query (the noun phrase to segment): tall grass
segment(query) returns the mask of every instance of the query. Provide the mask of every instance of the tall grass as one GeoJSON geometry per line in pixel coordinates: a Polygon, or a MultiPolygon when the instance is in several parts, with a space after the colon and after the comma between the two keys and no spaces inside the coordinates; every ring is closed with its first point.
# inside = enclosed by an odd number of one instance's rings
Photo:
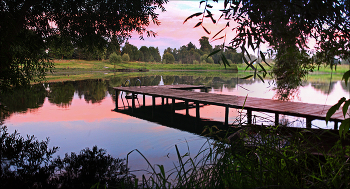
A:
{"type": "MultiPolygon", "coordinates": [[[[165,172],[162,165],[152,166],[150,162],[138,151],[144,158],[151,168],[150,177],[143,176],[138,186],[140,188],[350,188],[350,166],[349,162],[350,152],[348,141],[342,141],[338,140],[339,136],[334,132],[326,130],[294,129],[282,126],[278,127],[271,127],[240,124],[235,126],[240,128],[239,132],[232,133],[228,133],[223,137],[216,137],[220,140],[208,140],[197,153],[195,156],[191,156],[190,151],[182,155],[175,144],[178,160],[171,171],[165,172]]],[[[208,128],[211,132],[210,136],[214,136],[221,131],[215,128],[208,128]]]]}

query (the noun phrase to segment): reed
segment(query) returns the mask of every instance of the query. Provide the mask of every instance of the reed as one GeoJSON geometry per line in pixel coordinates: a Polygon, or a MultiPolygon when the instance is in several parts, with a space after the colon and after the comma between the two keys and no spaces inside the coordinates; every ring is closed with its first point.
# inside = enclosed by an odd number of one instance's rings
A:
{"type": "MultiPolygon", "coordinates": [[[[350,178],[349,150],[348,141],[340,141],[338,133],[325,130],[294,129],[283,126],[275,127],[248,125],[242,123],[235,126],[240,128],[239,132],[231,133],[227,132],[225,136],[216,136],[217,140],[208,140],[193,157],[189,151],[182,155],[175,144],[178,160],[171,171],[165,172],[162,165],[153,166],[141,152],[136,150],[140,154],[141,154],[151,168],[149,173],[150,177],[143,176],[137,188],[350,188],[349,182],[350,178]]],[[[210,131],[209,137],[214,137],[218,133],[223,132],[214,127],[206,129],[210,131]]]]}

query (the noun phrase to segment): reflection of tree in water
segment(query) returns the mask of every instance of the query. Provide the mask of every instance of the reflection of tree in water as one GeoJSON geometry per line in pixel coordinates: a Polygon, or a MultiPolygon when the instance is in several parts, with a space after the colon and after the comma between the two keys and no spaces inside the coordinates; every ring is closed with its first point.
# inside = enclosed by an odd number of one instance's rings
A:
{"type": "MultiPolygon", "coordinates": [[[[158,85],[161,80],[161,76],[149,76],[145,77],[140,77],[139,79],[141,80],[141,84],[144,86],[153,86],[158,85]]],[[[136,78],[133,78],[131,79],[131,83],[134,84],[138,78],[134,77],[136,78]]],[[[139,85],[138,82],[137,85],[139,85]]]]}
{"type": "Polygon", "coordinates": [[[175,77],[173,76],[164,76],[163,79],[164,85],[172,85],[174,83],[175,79],[175,77]]]}
{"type": "Polygon", "coordinates": [[[48,96],[48,98],[49,102],[55,104],[60,107],[64,107],[65,108],[70,106],[74,95],[75,89],[72,82],[61,82],[59,83],[50,83],[49,87],[50,89],[48,96]]]}
{"type": "Polygon", "coordinates": [[[97,79],[99,80],[89,80],[77,81],[76,84],[76,89],[80,98],[82,98],[82,95],[84,95],[84,98],[86,102],[96,103],[100,103],[106,96],[107,86],[107,84],[105,80],[97,79]]]}
{"type": "Polygon", "coordinates": [[[15,112],[26,112],[29,110],[37,109],[43,105],[46,95],[47,92],[42,84],[38,84],[34,85],[30,86],[32,87],[21,88],[17,88],[12,91],[3,92],[5,91],[0,92],[0,98],[1,102],[0,103],[2,107],[0,108],[1,114],[0,119],[3,120],[15,112]]]}
{"type": "Polygon", "coordinates": [[[276,87],[274,88],[275,94],[273,98],[284,101],[289,101],[299,97],[299,92],[300,94],[299,87],[302,84],[296,79],[291,80],[293,81],[288,81],[288,78],[293,77],[293,76],[288,75],[290,76],[286,76],[286,78],[278,79],[276,82],[276,87]],[[294,81],[296,82],[293,82],[294,81]]]}
{"type": "Polygon", "coordinates": [[[320,91],[324,94],[330,94],[333,90],[336,83],[335,81],[333,82],[329,82],[331,83],[325,82],[327,83],[323,82],[313,82],[312,81],[311,86],[318,91],[320,91]]]}

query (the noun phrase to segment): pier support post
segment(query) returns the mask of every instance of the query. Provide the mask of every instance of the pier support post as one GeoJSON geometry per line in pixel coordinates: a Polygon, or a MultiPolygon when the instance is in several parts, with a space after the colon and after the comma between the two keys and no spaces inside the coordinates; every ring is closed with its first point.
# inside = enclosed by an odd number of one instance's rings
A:
{"type": "Polygon", "coordinates": [[[311,128],[312,123],[311,125],[311,123],[313,119],[309,117],[306,117],[306,128],[311,128]]]}
{"type": "Polygon", "coordinates": [[[116,90],[115,91],[115,111],[118,111],[118,103],[119,97],[118,92],[120,91],[116,90]]]}
{"type": "Polygon", "coordinates": [[[171,114],[174,114],[175,112],[175,106],[174,108],[175,104],[175,98],[172,98],[171,109],[171,114]]]}
{"type": "Polygon", "coordinates": [[[135,95],[136,94],[132,93],[132,113],[134,113],[135,103],[135,95]]]}
{"type": "Polygon", "coordinates": [[[155,96],[152,96],[152,118],[154,118],[155,114],[154,116],[155,112],[155,96]]]}
{"type": "Polygon", "coordinates": [[[145,94],[143,94],[143,107],[145,107],[145,94]]]}
{"type": "Polygon", "coordinates": [[[187,117],[189,114],[189,110],[188,101],[185,101],[186,115],[187,117]]]}
{"type": "Polygon", "coordinates": [[[199,104],[199,102],[196,102],[196,119],[197,125],[199,123],[200,117],[199,104]]]}
{"type": "Polygon", "coordinates": [[[334,121],[334,130],[338,130],[338,121],[334,121]]]}
{"type": "Polygon", "coordinates": [[[162,106],[164,106],[164,97],[160,97],[162,98],[162,106]]]}
{"type": "Polygon", "coordinates": [[[227,105],[225,108],[225,126],[228,126],[228,122],[229,112],[229,108],[227,105]]]}
{"type": "Polygon", "coordinates": [[[166,104],[168,105],[169,104],[168,99],[167,97],[166,99],[166,104]]]}
{"type": "Polygon", "coordinates": [[[171,120],[172,124],[174,124],[174,120],[175,110],[175,98],[172,98],[171,109],[171,120]]]}
{"type": "Polygon", "coordinates": [[[248,124],[252,124],[252,110],[248,109],[247,110],[247,120],[248,124]]]}
{"type": "Polygon", "coordinates": [[[278,126],[279,124],[279,114],[277,113],[275,113],[275,126],[278,126]]]}

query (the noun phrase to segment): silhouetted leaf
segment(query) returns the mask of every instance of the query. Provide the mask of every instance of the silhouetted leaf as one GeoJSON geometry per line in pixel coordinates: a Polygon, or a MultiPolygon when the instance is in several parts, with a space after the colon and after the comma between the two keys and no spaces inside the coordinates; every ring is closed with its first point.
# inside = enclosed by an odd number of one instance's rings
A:
{"type": "Polygon", "coordinates": [[[222,36],[220,37],[215,39],[210,42],[212,42],[218,40],[219,40],[225,37],[226,36],[222,36]]]}
{"type": "Polygon", "coordinates": [[[245,52],[248,57],[250,61],[251,59],[250,54],[248,52],[245,47],[244,48],[245,42],[241,47],[242,52],[243,54],[243,58],[244,56],[245,52]]]}
{"type": "Polygon", "coordinates": [[[226,27],[222,29],[211,38],[213,39],[225,29],[226,27]]]}
{"type": "Polygon", "coordinates": [[[227,0],[225,0],[224,3],[224,8],[226,9],[227,6],[229,1],[227,0]]]}
{"type": "Polygon", "coordinates": [[[207,4],[208,9],[209,8],[213,8],[213,6],[209,4],[207,4]]]}
{"type": "Polygon", "coordinates": [[[262,77],[258,74],[257,75],[264,84],[264,81],[262,77]]]}
{"type": "Polygon", "coordinates": [[[341,107],[340,106],[346,99],[347,98],[343,97],[337,102],[339,103],[337,103],[330,108],[327,112],[325,120],[326,120],[326,124],[328,124],[328,122],[331,117],[336,111],[337,110],[341,107]]]}
{"type": "Polygon", "coordinates": [[[245,57],[243,57],[244,62],[248,65],[247,66],[245,69],[246,70],[249,68],[247,67],[251,67],[254,71],[255,70],[255,66],[254,68],[253,63],[258,59],[256,59],[250,63],[247,61],[245,57]]]}
{"type": "Polygon", "coordinates": [[[266,63],[265,57],[264,53],[260,51],[260,55],[263,61],[266,63]]]}
{"type": "Polygon", "coordinates": [[[193,14],[186,18],[184,22],[183,22],[184,24],[187,20],[192,18],[196,16],[196,17],[201,15],[204,13],[202,12],[198,12],[194,14],[193,14]]]}
{"type": "Polygon", "coordinates": [[[254,75],[249,75],[247,76],[239,79],[247,79],[252,77],[254,75]]]}
{"type": "Polygon", "coordinates": [[[345,118],[346,114],[348,110],[348,108],[350,104],[350,99],[346,101],[345,102],[342,109],[344,118],[345,118]]]}
{"type": "Polygon", "coordinates": [[[339,133],[341,137],[344,136],[345,136],[345,134],[349,131],[350,125],[350,118],[343,120],[339,128],[339,133]]]}
{"type": "Polygon", "coordinates": [[[223,55],[225,54],[221,54],[221,58],[226,69],[226,65],[230,66],[230,65],[225,56],[223,55]]]}
{"type": "Polygon", "coordinates": [[[202,26],[206,33],[210,35],[210,33],[202,24],[202,26]]]}
{"type": "Polygon", "coordinates": [[[345,85],[347,86],[348,81],[350,76],[350,70],[349,70],[343,74],[342,80],[345,80],[345,85]]]}
{"type": "Polygon", "coordinates": [[[214,51],[207,56],[207,58],[221,51],[221,49],[214,51]]]}
{"type": "Polygon", "coordinates": [[[210,17],[213,23],[216,24],[216,20],[214,19],[212,15],[210,15],[210,17]]]}
{"type": "Polygon", "coordinates": [[[202,22],[198,22],[194,27],[195,28],[202,24],[202,22]]]}
{"type": "Polygon", "coordinates": [[[267,72],[263,66],[259,63],[258,64],[265,74],[266,72],[267,74],[267,72]]]}

